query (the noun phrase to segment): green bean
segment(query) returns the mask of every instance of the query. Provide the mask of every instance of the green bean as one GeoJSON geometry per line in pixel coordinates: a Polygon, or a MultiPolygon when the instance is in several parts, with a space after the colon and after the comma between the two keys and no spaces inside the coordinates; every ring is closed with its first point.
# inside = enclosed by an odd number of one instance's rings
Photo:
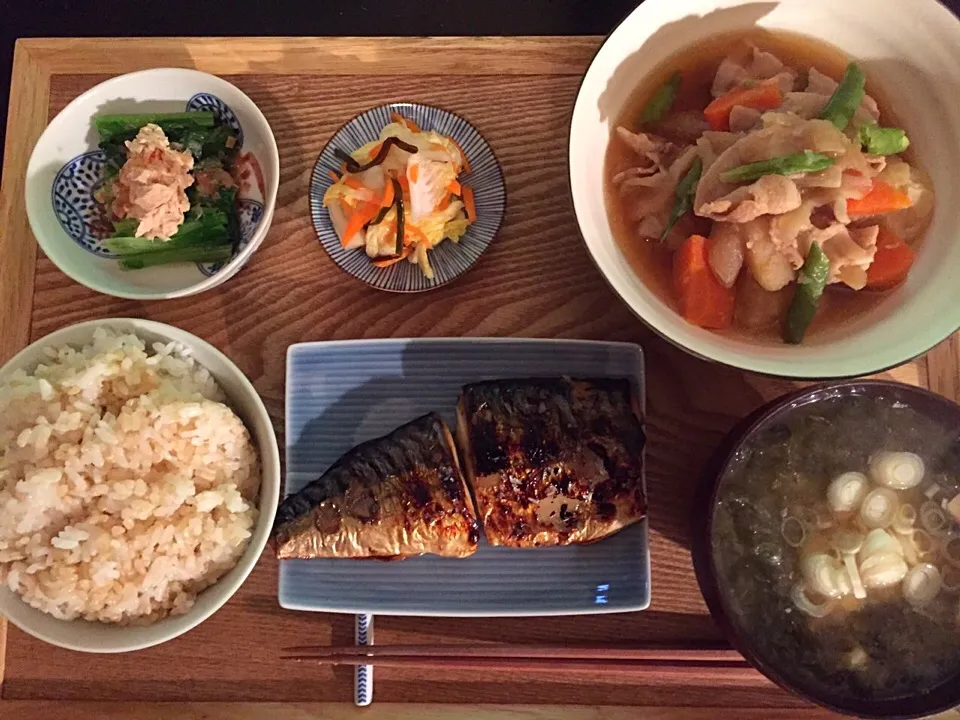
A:
{"type": "Polygon", "coordinates": [[[783,331],[783,337],[786,343],[799,344],[802,340],[807,329],[816,314],[821,296],[827,283],[830,267],[829,260],[818,244],[813,241],[797,279],[797,289],[788,311],[783,331]]]}
{"type": "Polygon", "coordinates": [[[859,140],[869,153],[875,155],[891,155],[905,151],[909,146],[910,142],[904,130],[899,128],[885,128],[873,124],[859,126],[859,140]]]}
{"type": "Polygon", "coordinates": [[[861,104],[865,95],[865,77],[857,64],[852,62],[847,65],[843,76],[836,89],[829,99],[819,117],[829,121],[841,130],[845,129],[861,104]]]}
{"type": "Polygon", "coordinates": [[[729,183],[738,183],[754,181],[766,175],[789,175],[816,172],[826,169],[835,163],[835,159],[827,155],[810,151],[805,151],[801,153],[776,157],[735,167],[720,174],[720,180],[729,183]]]}
{"type": "Polygon", "coordinates": [[[661,241],[665,240],[670,231],[681,217],[692,208],[693,200],[702,171],[703,166],[701,157],[697,157],[691,167],[678,184],[675,191],[675,201],[666,225],[661,235],[661,241]]]}
{"type": "Polygon", "coordinates": [[[657,90],[641,112],[640,119],[641,124],[659,123],[669,111],[675,101],[682,79],[682,75],[678,72],[673,74],[667,82],[657,90]]]}

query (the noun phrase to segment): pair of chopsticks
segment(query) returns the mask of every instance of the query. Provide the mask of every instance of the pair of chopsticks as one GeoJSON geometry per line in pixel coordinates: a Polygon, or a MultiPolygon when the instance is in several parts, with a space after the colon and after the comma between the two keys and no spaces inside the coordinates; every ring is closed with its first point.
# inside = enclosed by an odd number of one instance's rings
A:
{"type": "Polygon", "coordinates": [[[715,649],[636,648],[485,645],[410,645],[372,646],[332,647],[304,646],[288,648],[283,658],[322,664],[406,668],[457,670],[538,671],[556,673],[630,673],[655,671],[659,676],[668,675],[678,679],[713,678],[732,681],[755,679],[756,673],[734,649],[715,649]]]}

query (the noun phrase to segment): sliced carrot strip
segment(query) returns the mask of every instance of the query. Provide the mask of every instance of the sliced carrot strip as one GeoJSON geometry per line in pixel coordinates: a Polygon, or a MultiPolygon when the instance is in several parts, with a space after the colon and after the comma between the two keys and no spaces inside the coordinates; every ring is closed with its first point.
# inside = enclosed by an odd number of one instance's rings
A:
{"type": "Polygon", "coordinates": [[[907,243],[881,225],[877,240],[877,250],[873,260],[867,271],[867,287],[876,290],[885,290],[893,288],[905,280],[915,260],[915,252],[907,243]]]}
{"type": "Polygon", "coordinates": [[[360,190],[365,188],[362,182],[356,177],[348,174],[344,176],[343,183],[348,187],[352,189],[360,190]]]}
{"type": "Polygon", "coordinates": [[[414,247],[411,245],[404,248],[403,252],[399,256],[385,259],[372,261],[373,265],[380,268],[384,268],[389,267],[409,256],[413,251],[414,247]]]}
{"type": "Polygon", "coordinates": [[[412,120],[396,112],[391,112],[390,116],[392,121],[401,123],[413,132],[419,132],[421,131],[418,125],[412,120]]]}
{"type": "Polygon", "coordinates": [[[345,247],[357,233],[361,231],[376,215],[379,211],[379,203],[367,202],[362,205],[349,216],[348,223],[341,240],[342,247],[345,247]]]}
{"type": "Polygon", "coordinates": [[[417,182],[419,174],[419,165],[410,165],[407,172],[408,176],[410,182],[417,182]]]}
{"type": "Polygon", "coordinates": [[[408,224],[406,227],[404,242],[405,245],[415,245],[421,242],[425,243],[429,248],[429,242],[424,233],[414,225],[408,224]],[[407,235],[415,237],[408,239],[407,235]]]}
{"type": "Polygon", "coordinates": [[[847,199],[847,214],[861,216],[878,215],[905,209],[911,206],[910,198],[906,193],[880,180],[874,180],[872,188],[862,199],[847,199]]]}
{"type": "Polygon", "coordinates": [[[384,143],[381,142],[371,148],[370,152],[368,156],[368,161],[373,160],[380,152],[384,143]]]}
{"type": "Polygon", "coordinates": [[[461,184],[457,180],[453,180],[450,184],[447,189],[450,194],[459,196],[462,192],[461,184]]]}
{"type": "Polygon", "coordinates": [[[704,110],[704,115],[712,130],[725,131],[729,130],[729,119],[732,109],[737,105],[759,110],[773,110],[781,105],[783,97],[779,89],[774,83],[765,82],[749,88],[740,88],[732,90],[712,101],[704,110]]]}
{"type": "Polygon", "coordinates": [[[392,180],[388,179],[385,185],[379,204],[380,208],[390,207],[395,202],[395,189],[392,180]]]}
{"type": "Polygon", "coordinates": [[[456,140],[452,137],[447,137],[450,141],[456,148],[459,152],[461,156],[463,163],[462,171],[467,173],[471,172],[471,167],[468,159],[466,154],[462,148],[456,140]]]}
{"type": "Polygon", "coordinates": [[[337,173],[332,170],[328,170],[328,175],[334,183],[336,183],[340,181],[340,177],[337,173]]]}
{"type": "Polygon", "coordinates": [[[735,297],[735,290],[724,287],[715,276],[709,265],[708,256],[708,240],[701,235],[691,235],[680,247],[673,256],[673,278],[680,314],[689,322],[702,328],[719,329],[729,327],[733,320],[735,297]]]}
{"type": "Polygon", "coordinates": [[[477,219],[477,213],[473,189],[468,186],[462,186],[462,196],[468,220],[474,223],[477,219]]]}
{"type": "Polygon", "coordinates": [[[441,199],[437,206],[434,210],[440,211],[445,210],[450,204],[453,198],[453,195],[447,195],[441,199]]]}

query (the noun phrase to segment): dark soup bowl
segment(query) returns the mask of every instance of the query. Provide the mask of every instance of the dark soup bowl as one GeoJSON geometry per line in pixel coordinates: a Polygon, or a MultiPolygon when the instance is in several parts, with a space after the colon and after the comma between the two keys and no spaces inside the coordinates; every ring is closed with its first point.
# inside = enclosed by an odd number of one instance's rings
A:
{"type": "Polygon", "coordinates": [[[693,558],[698,581],[712,615],[734,645],[753,666],[782,687],[834,711],[868,718],[917,717],[960,705],[960,405],[920,388],[889,382],[860,380],[819,385],[773,401],[743,421],[728,437],[708,469],[695,510],[693,558]]]}

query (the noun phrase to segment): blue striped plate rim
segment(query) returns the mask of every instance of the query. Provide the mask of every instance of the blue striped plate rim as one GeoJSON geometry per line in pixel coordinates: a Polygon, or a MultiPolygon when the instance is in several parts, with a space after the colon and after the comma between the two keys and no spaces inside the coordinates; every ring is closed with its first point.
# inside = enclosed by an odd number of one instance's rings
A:
{"type": "Polygon", "coordinates": [[[492,149],[479,133],[468,121],[444,109],[419,103],[399,102],[375,107],[352,119],[333,135],[318,157],[312,172],[309,193],[311,218],[320,243],[337,265],[350,275],[378,289],[395,292],[420,292],[440,287],[454,280],[473,266],[498,233],[505,212],[506,194],[502,170],[492,149]],[[425,130],[432,130],[455,139],[469,159],[471,171],[462,177],[462,181],[474,190],[478,218],[458,242],[445,241],[432,250],[429,256],[435,275],[433,281],[424,277],[417,264],[399,262],[387,268],[376,268],[362,249],[348,250],[342,247],[327,210],[323,206],[323,195],[332,182],[328,171],[339,171],[340,161],[334,154],[335,147],[348,152],[378,138],[383,127],[390,123],[391,112],[397,112],[412,120],[425,130]]]}

